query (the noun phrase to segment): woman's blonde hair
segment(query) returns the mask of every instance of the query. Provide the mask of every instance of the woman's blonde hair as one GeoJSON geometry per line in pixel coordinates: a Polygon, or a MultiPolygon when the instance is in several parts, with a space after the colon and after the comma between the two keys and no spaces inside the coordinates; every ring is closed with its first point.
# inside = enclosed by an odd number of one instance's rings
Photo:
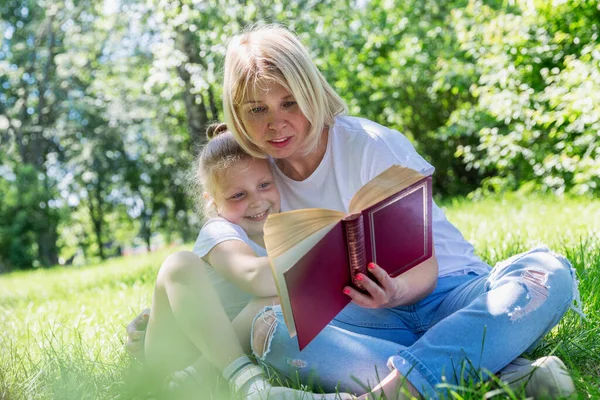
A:
{"type": "Polygon", "coordinates": [[[239,112],[243,100],[260,81],[271,80],[280,84],[292,94],[311,126],[306,141],[306,155],[314,150],[318,144],[324,127],[333,125],[335,116],[347,112],[346,104],[327,82],[296,35],[280,25],[269,25],[255,28],[232,38],[228,46],[225,59],[223,96],[224,118],[230,129],[242,147],[252,156],[264,158],[265,154],[260,149],[251,139],[241,120],[239,112]]]}
{"type": "Polygon", "coordinates": [[[218,186],[219,178],[222,178],[222,173],[233,164],[246,159],[254,158],[246,152],[244,150],[237,141],[225,123],[214,123],[208,127],[206,133],[208,141],[194,161],[193,166],[190,172],[190,179],[193,193],[198,200],[195,204],[201,204],[203,209],[199,210],[207,217],[213,217],[216,213],[216,207],[215,200],[219,195],[217,190],[218,186]]]}

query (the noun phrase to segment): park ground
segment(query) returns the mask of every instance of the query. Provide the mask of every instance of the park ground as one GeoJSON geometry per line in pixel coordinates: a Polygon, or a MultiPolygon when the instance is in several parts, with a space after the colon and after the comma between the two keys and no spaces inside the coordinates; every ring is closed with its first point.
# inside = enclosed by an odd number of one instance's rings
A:
{"type": "MultiPolygon", "coordinates": [[[[122,399],[147,398],[149,383],[142,378],[140,365],[128,357],[123,348],[126,324],[141,310],[150,305],[155,276],[163,260],[174,248],[148,254],[111,259],[103,263],[81,267],[60,267],[0,276],[0,399],[122,399]]],[[[552,353],[561,357],[569,367],[575,380],[579,398],[600,398],[600,295],[597,290],[600,285],[600,200],[580,198],[536,197],[514,195],[478,200],[450,200],[441,202],[449,218],[475,246],[477,254],[492,265],[501,260],[541,243],[568,257],[577,271],[586,319],[582,319],[571,311],[530,356],[535,357],[552,353]]],[[[476,384],[467,382],[449,391],[451,398],[489,398],[494,396],[520,398],[518,394],[504,394],[495,382],[476,384]]]]}

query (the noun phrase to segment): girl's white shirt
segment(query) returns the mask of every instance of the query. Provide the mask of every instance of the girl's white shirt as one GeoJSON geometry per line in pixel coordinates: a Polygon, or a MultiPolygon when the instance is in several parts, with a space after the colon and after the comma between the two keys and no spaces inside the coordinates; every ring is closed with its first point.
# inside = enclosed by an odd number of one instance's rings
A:
{"type": "MultiPolygon", "coordinates": [[[[245,231],[239,226],[221,217],[216,217],[207,220],[201,229],[193,249],[193,252],[201,258],[207,255],[213,247],[222,242],[229,240],[238,240],[248,244],[257,256],[266,256],[267,254],[265,249],[250,239],[245,231]]],[[[229,318],[232,319],[245,307],[253,296],[226,279],[207,263],[205,265],[210,281],[215,289],[229,318]]]]}
{"type": "MultiPolygon", "coordinates": [[[[334,125],[330,127],[326,151],[322,161],[314,172],[304,181],[296,181],[286,177],[271,158],[271,165],[281,198],[281,210],[286,211],[304,208],[324,208],[347,212],[350,201],[354,195],[361,187],[393,164],[398,164],[415,170],[425,175],[432,175],[435,168],[418,154],[408,139],[400,132],[387,128],[369,120],[355,117],[343,116],[336,118],[334,125]]],[[[439,267],[439,276],[461,275],[472,272],[478,274],[488,273],[490,267],[474,254],[474,248],[447,219],[443,211],[434,203],[432,212],[434,244],[439,267]]]]}

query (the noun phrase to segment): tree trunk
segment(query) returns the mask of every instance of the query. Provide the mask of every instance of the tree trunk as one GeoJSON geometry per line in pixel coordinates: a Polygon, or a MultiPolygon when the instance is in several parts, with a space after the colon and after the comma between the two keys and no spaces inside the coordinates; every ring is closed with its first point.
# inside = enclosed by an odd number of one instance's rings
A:
{"type": "Polygon", "coordinates": [[[47,229],[39,234],[37,239],[38,247],[38,255],[39,259],[43,266],[52,266],[58,264],[58,249],[56,245],[58,235],[56,231],[56,224],[52,224],[52,226],[48,226],[47,229]]]}
{"type": "MultiPolygon", "coordinates": [[[[15,131],[15,137],[19,150],[22,163],[33,165],[38,172],[44,176],[43,190],[47,199],[51,198],[51,191],[47,169],[45,165],[47,155],[52,145],[44,135],[45,129],[53,124],[56,110],[55,104],[48,100],[47,93],[52,81],[56,67],[55,63],[56,47],[57,41],[54,24],[55,15],[43,22],[39,30],[39,35],[36,39],[34,49],[31,56],[31,63],[28,69],[29,74],[38,77],[37,82],[38,101],[34,118],[29,118],[26,113],[30,90],[28,86],[24,83],[22,116],[21,121],[28,121],[26,125],[15,131]],[[44,65],[39,66],[39,55],[47,52],[44,65]],[[44,42],[48,43],[43,49],[37,50],[44,42]]],[[[36,232],[37,236],[36,240],[38,245],[38,259],[43,266],[50,266],[58,263],[57,230],[57,223],[54,219],[47,200],[46,207],[40,210],[40,230],[36,232]]]]}
{"type": "MultiPolygon", "coordinates": [[[[182,63],[177,69],[178,74],[184,82],[184,88],[183,97],[186,109],[186,114],[188,127],[192,146],[199,146],[206,142],[205,130],[209,120],[206,106],[203,98],[192,93],[193,85],[191,81],[191,75],[186,68],[186,63],[182,63]]],[[[189,63],[196,64],[201,64],[197,50],[193,44],[190,31],[179,32],[176,40],[177,46],[187,57],[189,63]]]]}
{"type": "Polygon", "coordinates": [[[210,87],[209,85],[208,92],[209,104],[212,116],[212,120],[217,121],[215,120],[219,120],[218,111],[218,109],[215,100],[214,92],[211,85],[210,87]]]}
{"type": "Polygon", "coordinates": [[[95,187],[94,194],[93,198],[89,190],[88,191],[89,209],[95,236],[96,241],[98,248],[98,256],[103,260],[107,259],[104,253],[104,244],[102,239],[103,223],[103,215],[102,206],[101,191],[99,187],[95,187]],[[93,204],[96,200],[97,204],[93,204]]]}

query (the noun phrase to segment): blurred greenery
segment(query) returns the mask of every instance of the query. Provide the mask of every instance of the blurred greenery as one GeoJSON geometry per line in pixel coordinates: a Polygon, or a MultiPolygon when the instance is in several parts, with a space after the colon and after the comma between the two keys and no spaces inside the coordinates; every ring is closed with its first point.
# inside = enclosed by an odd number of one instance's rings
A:
{"type": "Polygon", "coordinates": [[[0,5],[0,167],[0,272],[103,259],[131,247],[154,248],[162,242],[192,241],[201,217],[194,210],[194,197],[186,195],[186,172],[195,151],[203,142],[206,123],[221,118],[221,72],[227,39],[256,22],[281,22],[294,29],[309,48],[319,68],[348,103],[351,114],[369,118],[403,132],[436,168],[435,186],[438,195],[481,197],[493,192],[516,191],[523,194],[542,192],[593,197],[600,191],[600,7],[596,0],[403,0],[323,0],[252,2],[226,0],[218,2],[191,0],[1,0],[0,5]]]}

